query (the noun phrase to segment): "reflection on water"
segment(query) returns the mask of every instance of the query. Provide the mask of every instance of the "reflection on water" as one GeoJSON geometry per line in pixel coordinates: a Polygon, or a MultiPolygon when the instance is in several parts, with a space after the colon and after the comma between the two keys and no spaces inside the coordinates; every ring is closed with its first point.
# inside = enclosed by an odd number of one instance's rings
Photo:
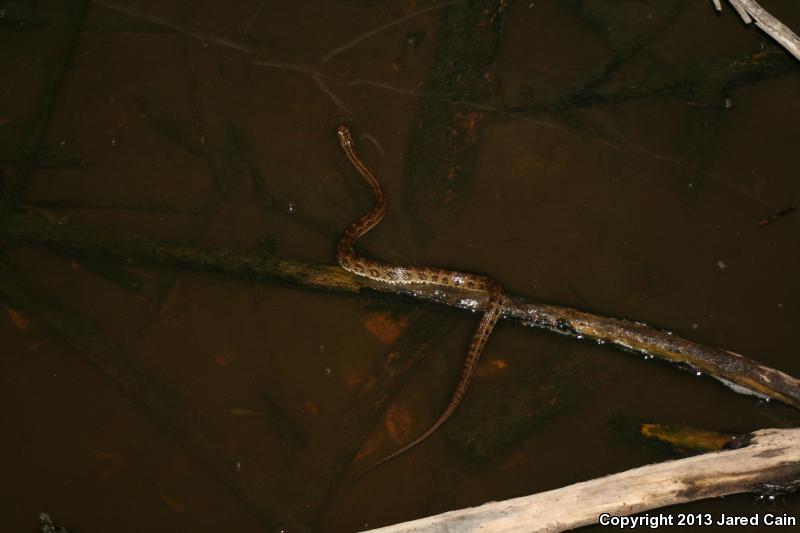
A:
{"type": "MultiPolygon", "coordinates": [[[[337,234],[371,204],[371,194],[338,150],[335,125],[349,123],[362,156],[386,187],[390,209],[384,221],[359,244],[360,252],[389,262],[437,266],[492,275],[513,294],[646,322],[698,341],[731,349],[797,376],[791,335],[800,315],[798,234],[800,190],[793,170],[800,66],[729,11],[719,16],[704,2],[521,2],[433,2],[154,2],[10,2],[0,3],[0,168],[3,208],[0,416],[7,436],[0,448],[7,459],[5,499],[17,505],[2,518],[8,530],[34,529],[41,509],[72,530],[352,531],[540,491],[675,456],[616,435],[608,423],[616,415],[732,432],[799,425],[796,414],[785,406],[760,404],[714,382],[605,347],[501,324],[493,334],[464,403],[444,427],[418,447],[353,484],[357,472],[427,428],[452,393],[476,317],[387,295],[341,295],[208,274],[188,251],[179,264],[134,262],[137,249],[159,240],[209,248],[212,261],[271,257],[331,265],[337,234]],[[69,238],[59,246],[9,238],[9,221],[69,238]],[[99,234],[119,238],[114,249],[75,244],[99,234]]],[[[745,496],[686,505],[686,511],[719,513],[762,505],[745,496]]],[[[800,6],[776,1],[768,7],[791,28],[800,28],[800,6]]],[[[769,505],[777,513],[800,514],[797,502],[791,497],[769,505]]]]}

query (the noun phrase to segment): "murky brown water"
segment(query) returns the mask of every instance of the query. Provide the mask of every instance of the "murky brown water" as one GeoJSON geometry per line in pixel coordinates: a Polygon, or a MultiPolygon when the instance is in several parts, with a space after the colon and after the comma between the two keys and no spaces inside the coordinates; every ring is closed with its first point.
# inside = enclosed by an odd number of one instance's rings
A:
{"type": "MultiPolygon", "coordinates": [[[[492,67],[496,96],[477,110],[479,141],[474,176],[442,211],[418,212],[414,198],[428,193],[403,186],[406,155],[445,12],[430,1],[88,2],[0,2],[0,166],[6,180],[22,175],[11,197],[68,217],[67,227],[119,236],[140,236],[297,260],[331,263],[337,234],[369,205],[368,191],[340,153],[333,128],[345,116],[359,138],[359,152],[385,184],[391,203],[387,217],[359,248],[368,255],[400,263],[440,265],[493,275],[513,294],[657,325],[696,341],[732,349],[797,377],[800,373],[794,332],[800,318],[800,217],[796,211],[760,229],[756,222],[800,200],[796,143],[800,113],[800,66],[756,81],[715,85],[711,69],[689,70],[699,103],[680,89],[607,103],[592,101],[547,108],[601,74],[615,51],[641,46],[599,79],[608,83],[673,76],[693,65],[776,49],[758,30],[744,27],[730,9],[717,17],[709,2],[583,2],[590,8],[614,5],[593,21],[564,1],[512,2],[492,67]],[[348,47],[326,61],[321,58],[369,31],[409,17],[348,47]],[[734,105],[728,110],[686,104],[720,105],[728,97],[734,105]]],[[[611,424],[621,416],[732,432],[799,425],[797,412],[734,394],[712,380],[615,350],[502,324],[495,330],[468,396],[451,421],[430,440],[354,484],[353,475],[425,429],[447,402],[476,318],[455,311],[438,318],[450,328],[429,358],[418,366],[364,443],[337,431],[354,411],[358,392],[396,348],[395,341],[438,311],[387,296],[344,296],[194,273],[4,241],[0,262],[35,303],[1,296],[0,454],[3,458],[0,530],[35,531],[40,509],[77,531],[353,531],[541,491],[680,455],[621,438],[611,424]],[[362,452],[339,480],[335,458],[341,449],[362,452]],[[525,427],[496,422],[511,411],[531,419],[525,427]]],[[[765,505],[743,496],[684,506],[693,512],[777,512],[800,516],[796,496],[765,505]]],[[[797,32],[800,8],[794,1],[761,2],[797,32]]]]}

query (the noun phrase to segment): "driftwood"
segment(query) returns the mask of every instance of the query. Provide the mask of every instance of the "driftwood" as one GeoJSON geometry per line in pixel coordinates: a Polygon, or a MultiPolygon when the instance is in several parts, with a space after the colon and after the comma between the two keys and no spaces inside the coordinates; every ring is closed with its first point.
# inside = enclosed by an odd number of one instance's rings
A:
{"type": "MultiPolygon", "coordinates": [[[[729,0],[729,2],[741,17],[745,24],[753,22],[761,29],[793,55],[796,59],[800,60],[800,38],[789,28],[753,0],[729,0]]],[[[717,11],[722,11],[721,0],[712,0],[717,11]]]]}
{"type": "MultiPolygon", "coordinates": [[[[682,515],[672,512],[653,513],[636,517],[628,516],[646,510],[703,499],[753,491],[772,485],[791,485],[800,475],[800,429],[766,429],[749,434],[749,444],[738,449],[701,455],[647,466],[530,496],[495,502],[377,529],[371,531],[384,533],[415,532],[436,533],[440,532],[463,533],[478,531],[509,532],[556,532],[604,522],[619,529],[621,520],[627,520],[627,528],[635,525],[630,521],[637,517],[643,521],[637,524],[644,529],[655,523],[661,526],[678,526],[682,515]]],[[[749,512],[745,518],[759,521],[758,525],[769,525],[771,519],[774,525],[793,525],[779,520],[797,520],[768,510],[763,513],[749,512]]],[[[706,513],[684,515],[684,525],[704,526],[724,520],[726,516],[706,513]]]]}
{"type": "MultiPolygon", "coordinates": [[[[32,214],[6,217],[0,222],[0,236],[28,243],[42,244],[55,249],[191,270],[261,282],[278,282],[310,289],[352,293],[365,289],[402,294],[421,300],[474,311],[483,311],[487,304],[485,295],[465,290],[425,286],[394,287],[349,274],[338,266],[243,254],[227,249],[194,246],[136,238],[93,234],[82,229],[46,222],[32,214]]],[[[607,317],[565,307],[537,302],[525,298],[512,296],[501,317],[524,326],[540,328],[579,339],[583,339],[682,364],[719,379],[739,392],[751,391],[800,409],[800,380],[735,353],[691,341],[637,322],[607,317]]]]}

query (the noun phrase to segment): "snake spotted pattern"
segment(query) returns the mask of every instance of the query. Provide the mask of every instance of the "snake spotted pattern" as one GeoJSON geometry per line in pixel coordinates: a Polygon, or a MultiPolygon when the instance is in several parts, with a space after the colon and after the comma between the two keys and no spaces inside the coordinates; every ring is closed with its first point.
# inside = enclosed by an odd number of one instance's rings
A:
{"type": "Polygon", "coordinates": [[[344,232],[337,245],[336,252],[337,260],[341,267],[354,274],[392,285],[421,284],[461,288],[489,295],[489,304],[473,335],[458,384],[447,406],[435,422],[421,435],[409,443],[370,466],[362,472],[361,476],[407,451],[427,438],[437,430],[457,408],[467,389],[482,351],[502,311],[506,298],[504,291],[498,282],[490,278],[474,274],[428,267],[390,265],[359,256],[353,250],[354,243],[382,220],[387,208],[386,196],[378,180],[367,166],[363,164],[354,151],[354,141],[347,127],[341,124],[337,130],[340,145],[349,161],[370,186],[375,198],[375,206],[349,226],[344,232]]]}

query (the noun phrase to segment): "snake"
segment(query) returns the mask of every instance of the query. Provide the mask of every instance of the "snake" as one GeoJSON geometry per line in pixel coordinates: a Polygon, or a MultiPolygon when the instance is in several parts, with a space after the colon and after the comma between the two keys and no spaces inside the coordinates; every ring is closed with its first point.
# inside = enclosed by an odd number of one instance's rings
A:
{"type": "Polygon", "coordinates": [[[481,354],[503,310],[507,297],[501,285],[494,279],[476,274],[423,266],[403,266],[384,263],[358,255],[354,250],[354,243],[378,224],[383,218],[387,210],[387,197],[378,179],[356,154],[352,135],[346,125],[340,125],[337,129],[339,143],[349,162],[371,188],[375,200],[374,207],[346,228],[336,246],[336,260],[343,269],[355,275],[396,286],[420,284],[465,289],[488,296],[488,304],[473,334],[457,386],[444,410],[428,429],[410,442],[366,468],[360,477],[411,449],[431,436],[454,412],[466,393],[481,354]]]}

